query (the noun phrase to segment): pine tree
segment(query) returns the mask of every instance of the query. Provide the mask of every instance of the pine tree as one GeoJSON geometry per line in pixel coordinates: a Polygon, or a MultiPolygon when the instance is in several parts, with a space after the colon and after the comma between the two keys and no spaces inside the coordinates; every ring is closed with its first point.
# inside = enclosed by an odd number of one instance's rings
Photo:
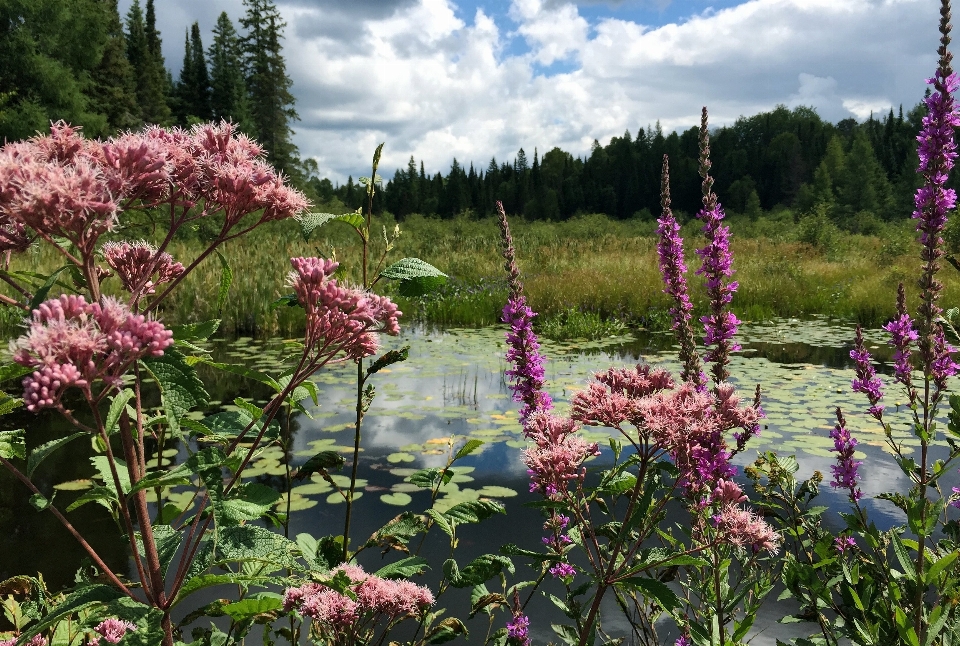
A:
{"type": "Polygon", "coordinates": [[[142,120],[148,123],[166,125],[170,120],[171,114],[167,99],[167,82],[162,56],[159,52],[160,43],[153,16],[153,0],[148,0],[148,10],[153,20],[145,22],[143,14],[138,0],[134,0],[127,15],[127,55],[134,72],[137,99],[142,120]]]}
{"type": "Polygon", "coordinates": [[[178,100],[178,117],[183,125],[187,125],[191,119],[198,119],[205,122],[212,118],[210,91],[210,80],[200,34],[199,24],[194,22],[188,35],[185,33],[185,47],[184,60],[179,82],[176,87],[176,93],[178,100]]]}
{"type": "Polygon", "coordinates": [[[271,0],[244,0],[247,11],[241,22],[246,32],[241,42],[244,59],[245,78],[250,100],[250,117],[253,133],[266,150],[268,160],[278,168],[291,175],[299,175],[298,150],[291,140],[292,132],[289,121],[299,119],[293,107],[295,100],[290,91],[293,82],[287,75],[281,49],[282,30],[286,25],[271,0]]]}
{"type": "Polygon", "coordinates": [[[211,111],[213,119],[233,121],[245,132],[249,127],[249,109],[243,70],[242,53],[239,37],[226,12],[222,12],[218,18],[214,31],[213,41],[208,51],[210,76],[211,98],[211,111]]]}
{"type": "Polygon", "coordinates": [[[117,0],[100,0],[106,15],[106,42],[100,62],[91,74],[92,84],[89,93],[91,109],[106,116],[108,129],[112,132],[136,128],[140,123],[133,71],[126,55],[126,43],[117,5],[117,0]]]}

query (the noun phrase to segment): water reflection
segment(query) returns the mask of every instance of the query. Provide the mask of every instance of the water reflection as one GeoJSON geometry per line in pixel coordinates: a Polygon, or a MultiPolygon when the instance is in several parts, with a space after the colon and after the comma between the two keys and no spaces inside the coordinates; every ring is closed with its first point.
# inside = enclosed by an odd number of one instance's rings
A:
{"type": "MultiPolygon", "coordinates": [[[[467,468],[444,490],[438,502],[443,507],[483,496],[499,498],[506,503],[511,514],[487,521],[479,532],[463,532],[461,563],[484,552],[495,552],[501,543],[536,544],[541,534],[540,519],[519,506],[532,497],[527,491],[527,473],[519,458],[524,441],[503,375],[505,347],[501,328],[474,330],[410,330],[399,338],[385,338],[385,350],[410,345],[409,361],[379,372],[374,379],[378,395],[364,422],[360,474],[365,481],[354,517],[354,540],[364,538],[403,509],[421,510],[429,504],[429,492],[418,491],[403,479],[415,469],[445,464],[452,443],[471,437],[485,441],[482,449],[463,462],[467,468]]],[[[885,451],[882,429],[864,415],[865,399],[850,392],[852,327],[822,319],[806,321],[786,320],[743,325],[739,339],[745,349],[732,360],[731,372],[747,398],[760,383],[767,417],[762,435],[736,461],[741,467],[753,461],[760,451],[775,449],[783,454],[796,454],[802,478],[817,470],[829,474],[833,408],[842,406],[860,443],[865,496],[906,485],[906,478],[885,451]]],[[[37,514],[27,503],[23,488],[6,473],[0,471],[0,578],[41,571],[53,588],[70,584],[83,552],[49,514],[37,514]]],[[[613,338],[592,343],[544,343],[549,389],[561,413],[593,372],[611,365],[629,366],[641,360],[677,372],[673,336],[660,333],[613,338]]],[[[320,406],[307,405],[314,418],[296,414],[289,420],[292,443],[287,458],[297,465],[319,450],[350,451],[355,403],[354,366],[342,364],[315,376],[321,392],[320,406]]],[[[315,480],[294,491],[291,535],[305,531],[318,536],[342,531],[343,509],[335,494],[315,480]]],[[[242,339],[211,344],[217,359],[241,363],[268,372],[278,373],[284,346],[281,342],[261,343],[242,339]]],[[[107,513],[94,504],[70,515],[114,566],[127,559],[126,549],[107,513]]],[[[41,466],[37,480],[46,493],[59,481],[91,477],[89,445],[82,439],[41,466]]],[[[216,407],[197,415],[230,409],[240,396],[262,403],[269,394],[264,388],[218,372],[207,381],[216,407]]],[[[2,417],[3,428],[26,427],[31,448],[63,432],[54,414],[35,416],[20,414],[2,417]]],[[[253,465],[252,479],[279,488],[283,483],[282,452],[253,465]]],[[[869,500],[865,502],[881,528],[900,520],[890,504],[869,500]]],[[[870,332],[866,339],[879,360],[889,363],[890,353],[881,332],[870,332]]],[[[438,571],[446,552],[431,538],[424,547],[438,571]]],[[[823,486],[821,503],[844,508],[845,497],[823,486]]],[[[756,643],[770,643],[787,635],[781,627],[770,627],[756,643]]],[[[907,422],[906,411],[896,412],[896,398],[888,395],[888,407],[896,421],[907,422]]],[[[758,630],[781,615],[772,606],[758,623],[758,630]]],[[[78,494],[62,490],[56,501],[63,508],[78,494]]],[[[589,428],[585,432],[597,441],[608,438],[606,430],[589,428]]],[[[917,442],[903,431],[899,436],[909,448],[917,442]]],[[[553,638],[548,633],[534,635],[543,642],[553,638]]],[[[600,457],[592,466],[602,466],[608,458],[600,457]]],[[[943,485],[956,485],[955,473],[943,485]]]]}

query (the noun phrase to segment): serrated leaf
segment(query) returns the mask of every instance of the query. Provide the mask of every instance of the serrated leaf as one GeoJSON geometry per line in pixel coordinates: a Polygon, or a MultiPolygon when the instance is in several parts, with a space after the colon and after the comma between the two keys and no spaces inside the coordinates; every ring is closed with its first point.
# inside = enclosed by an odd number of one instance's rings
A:
{"type": "Polygon", "coordinates": [[[387,565],[381,568],[374,573],[375,575],[385,579],[399,579],[408,578],[421,573],[428,567],[428,561],[422,557],[412,556],[387,565]]]}
{"type": "Polygon", "coordinates": [[[452,507],[444,513],[445,517],[459,524],[473,523],[477,523],[496,514],[505,514],[505,508],[500,502],[489,500],[475,500],[462,502],[452,507]]]}
{"type": "Polygon", "coordinates": [[[467,629],[461,620],[454,618],[447,618],[431,627],[425,638],[428,643],[435,644],[440,644],[454,639],[460,635],[468,635],[467,629]]]}
{"type": "Polygon", "coordinates": [[[105,422],[105,428],[107,435],[111,435],[118,424],[120,417],[129,401],[135,397],[135,393],[130,388],[125,388],[111,399],[111,404],[105,422]]]}
{"type": "Polygon", "coordinates": [[[71,441],[81,436],[86,435],[84,432],[77,432],[65,437],[59,438],[45,443],[35,448],[30,454],[27,460],[27,465],[26,472],[28,477],[31,477],[41,462],[54,452],[71,441]]]}
{"type": "Polygon", "coordinates": [[[83,587],[69,594],[38,621],[28,626],[20,636],[21,643],[27,644],[32,637],[46,630],[63,619],[92,606],[102,606],[121,597],[122,593],[111,586],[101,585],[93,585],[83,587]]]}
{"type": "Polygon", "coordinates": [[[13,459],[26,459],[25,431],[23,428],[9,431],[0,431],[0,457],[8,460],[13,459]]]}
{"type": "Polygon", "coordinates": [[[474,452],[474,451],[485,443],[483,441],[476,439],[470,439],[458,450],[453,459],[454,462],[474,452]]]}
{"type": "Polygon", "coordinates": [[[287,567],[293,568],[297,566],[296,560],[299,549],[295,543],[272,531],[253,525],[239,525],[218,530],[217,543],[213,563],[258,562],[278,570],[287,567]]]}
{"type": "Polygon", "coordinates": [[[242,522],[257,520],[269,512],[281,495],[275,490],[267,486],[255,483],[246,483],[236,487],[229,493],[227,498],[221,500],[215,504],[215,512],[218,525],[222,526],[238,524],[242,522]]]}
{"type": "Polygon", "coordinates": [[[358,231],[362,230],[364,223],[362,215],[355,213],[349,213],[338,215],[327,213],[307,213],[295,217],[301,227],[302,234],[306,237],[314,230],[332,221],[338,221],[345,222],[358,231]]]}
{"type": "Polygon", "coordinates": [[[393,350],[389,351],[380,357],[368,368],[366,373],[367,377],[395,363],[406,361],[409,355],[410,346],[405,346],[399,350],[393,350]]]}
{"type": "Polygon", "coordinates": [[[281,599],[273,597],[262,597],[260,598],[250,598],[235,602],[222,606],[222,611],[236,622],[251,620],[260,615],[271,612],[280,608],[282,604],[281,599]]]}
{"type": "Polygon", "coordinates": [[[419,487],[424,488],[432,489],[439,485],[442,481],[443,484],[449,483],[453,476],[451,471],[441,468],[434,467],[420,470],[407,477],[407,481],[419,487]]]}
{"type": "Polygon", "coordinates": [[[464,567],[459,569],[452,568],[448,575],[448,579],[453,587],[460,588],[475,586],[484,583],[497,575],[504,569],[512,573],[514,568],[511,560],[506,556],[486,554],[478,557],[464,567]]]}
{"type": "Polygon", "coordinates": [[[629,577],[629,578],[618,581],[616,585],[640,591],[646,596],[654,599],[666,610],[671,611],[681,605],[680,600],[676,593],[663,583],[655,579],[647,577],[629,577]]]}
{"type": "Polygon", "coordinates": [[[39,493],[35,493],[29,497],[29,504],[34,507],[38,511],[42,511],[46,509],[50,504],[51,500],[39,493]]]}
{"type": "Polygon", "coordinates": [[[8,363],[0,365],[0,382],[21,378],[33,372],[36,368],[24,366],[16,363],[8,363]]]}
{"type": "Polygon", "coordinates": [[[447,535],[452,538],[453,536],[453,527],[450,523],[447,518],[444,517],[443,513],[435,509],[428,509],[425,513],[434,520],[435,524],[447,535]]]}
{"type": "Polygon", "coordinates": [[[115,505],[118,504],[118,499],[114,489],[103,486],[94,486],[84,492],[65,509],[68,513],[90,502],[96,502],[106,508],[112,514],[115,510],[115,505]]]}
{"type": "Polygon", "coordinates": [[[14,397],[4,392],[0,392],[0,415],[6,415],[24,405],[24,401],[20,398],[14,397]]]}
{"type": "Polygon", "coordinates": [[[266,585],[277,581],[273,577],[232,573],[228,574],[199,574],[188,579],[177,594],[173,603],[174,607],[192,594],[200,590],[214,586],[235,585],[249,586],[254,585],[266,585]]]}
{"type": "MultiPolygon", "coordinates": [[[[152,530],[162,573],[166,574],[169,567],[181,544],[184,535],[182,531],[178,531],[169,525],[163,524],[152,525],[152,530]]],[[[141,532],[135,532],[137,545],[141,556],[145,557],[141,532]]]]}
{"type": "Polygon", "coordinates": [[[399,281],[399,291],[401,295],[408,297],[414,297],[423,295],[435,290],[446,282],[447,275],[419,258],[404,258],[386,268],[381,272],[380,276],[387,279],[399,281]]]}
{"type": "Polygon", "coordinates": [[[218,330],[221,323],[221,319],[213,319],[207,321],[196,323],[170,326],[175,341],[199,341],[206,340],[218,330]]]}
{"type": "MultiPolygon", "coordinates": [[[[91,462],[107,486],[113,488],[116,486],[108,457],[104,455],[90,457],[91,462]]],[[[125,495],[129,493],[131,488],[131,484],[129,478],[129,472],[127,468],[126,463],[122,460],[115,458],[114,461],[118,480],[122,489],[121,493],[125,495]]]]}
{"type": "Polygon", "coordinates": [[[144,359],[142,363],[154,378],[161,392],[161,400],[171,431],[177,436],[181,435],[179,422],[180,418],[193,408],[206,405],[209,400],[209,395],[193,367],[188,364],[185,357],[174,348],[167,348],[162,356],[144,359]]]}

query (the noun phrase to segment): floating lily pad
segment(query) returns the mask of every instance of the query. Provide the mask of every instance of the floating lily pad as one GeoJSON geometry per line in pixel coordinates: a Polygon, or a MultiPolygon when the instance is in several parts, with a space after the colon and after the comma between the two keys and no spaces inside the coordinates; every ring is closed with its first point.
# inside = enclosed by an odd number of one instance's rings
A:
{"type": "Polygon", "coordinates": [[[391,491],[398,493],[410,493],[422,491],[423,489],[417,485],[407,482],[399,482],[401,483],[396,483],[391,487],[391,491]]]}
{"type": "MultiPolygon", "coordinates": [[[[345,501],[344,497],[338,492],[331,493],[326,499],[327,504],[337,504],[344,503],[345,501]]],[[[363,491],[354,491],[353,500],[355,501],[363,496],[363,491]]]]}
{"type": "Polygon", "coordinates": [[[397,506],[404,506],[409,505],[412,501],[412,497],[406,493],[398,492],[396,493],[388,493],[380,496],[380,500],[386,504],[397,506]]]}
{"type": "Polygon", "coordinates": [[[478,492],[481,497],[513,497],[518,495],[518,492],[512,489],[502,486],[488,485],[481,488],[478,492]]]}
{"type": "Polygon", "coordinates": [[[387,456],[387,461],[393,464],[399,463],[403,462],[403,463],[415,461],[415,456],[409,453],[401,452],[393,453],[387,456]]]}
{"type": "Polygon", "coordinates": [[[330,484],[324,481],[319,482],[310,482],[312,483],[296,486],[291,489],[292,493],[301,495],[301,496],[321,494],[330,492],[333,488],[330,484]]]}
{"type": "Polygon", "coordinates": [[[65,491],[82,491],[91,488],[93,485],[92,481],[88,479],[77,479],[79,480],[68,481],[54,485],[54,489],[65,491]]]}

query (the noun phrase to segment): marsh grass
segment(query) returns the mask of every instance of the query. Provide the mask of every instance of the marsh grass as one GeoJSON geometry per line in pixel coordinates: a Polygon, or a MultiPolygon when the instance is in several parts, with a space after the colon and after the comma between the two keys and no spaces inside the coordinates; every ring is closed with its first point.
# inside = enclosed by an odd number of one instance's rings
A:
{"type": "MultiPolygon", "coordinates": [[[[789,212],[779,212],[755,221],[732,216],[736,277],[741,285],[733,300],[734,310],[744,321],[819,314],[850,319],[874,327],[893,315],[896,284],[903,280],[911,294],[919,260],[909,223],[888,226],[876,237],[839,233],[826,248],[798,240],[804,234],[789,212]]],[[[614,321],[633,326],[662,327],[668,323],[669,302],[663,292],[657,265],[655,221],[615,221],[593,214],[560,223],[515,221],[512,225],[530,305],[540,314],[538,321],[546,335],[571,338],[576,330],[598,334],[614,321]]],[[[271,303],[288,292],[285,282],[291,255],[320,255],[345,260],[339,274],[356,283],[360,272],[354,261],[360,240],[345,223],[329,223],[305,240],[294,222],[275,223],[221,249],[235,277],[223,312],[215,311],[222,266],[213,256],[189,276],[172,300],[165,305],[161,316],[169,323],[193,322],[222,317],[224,334],[297,336],[302,316],[296,308],[271,308],[271,303]]],[[[418,256],[448,273],[452,279],[439,293],[418,301],[396,297],[407,316],[442,325],[487,325],[498,321],[507,292],[494,220],[442,220],[413,216],[400,223],[403,233],[391,257],[418,256]]],[[[49,273],[62,264],[47,247],[15,257],[12,268],[49,273]]],[[[940,276],[945,285],[943,305],[960,304],[960,274],[946,265],[940,276]]],[[[690,272],[700,264],[692,249],[701,244],[698,221],[689,221],[683,226],[690,272]]],[[[177,239],[169,248],[174,257],[186,263],[198,254],[201,246],[197,240],[177,239]]],[[[704,311],[705,298],[699,278],[689,276],[696,312],[704,311]]],[[[17,317],[0,318],[9,332],[17,317]]],[[[117,280],[106,280],[105,289],[118,290],[117,280]]],[[[377,223],[392,230],[393,220],[377,223]]]]}

